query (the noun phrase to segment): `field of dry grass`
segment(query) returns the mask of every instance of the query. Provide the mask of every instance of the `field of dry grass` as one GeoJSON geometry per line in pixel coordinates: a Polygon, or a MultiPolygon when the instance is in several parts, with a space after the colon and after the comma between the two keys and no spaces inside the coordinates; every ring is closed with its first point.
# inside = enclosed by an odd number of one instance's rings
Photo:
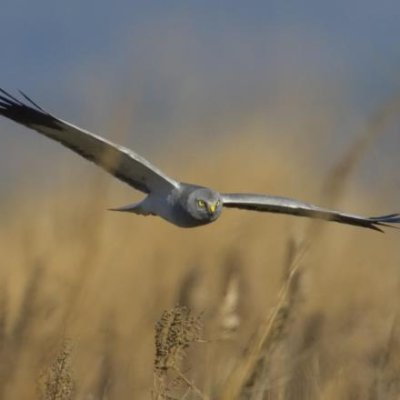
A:
{"type": "MultiPolygon", "coordinates": [[[[108,207],[129,202],[128,191],[108,190],[109,178],[100,173],[85,187],[55,188],[53,192],[33,193],[20,190],[19,197],[30,202],[11,200],[3,206],[0,230],[1,274],[0,287],[0,399],[9,399],[249,399],[396,399],[400,394],[400,351],[398,315],[400,275],[399,233],[393,230],[385,234],[332,223],[313,224],[300,218],[226,210],[216,223],[199,229],[180,230],[156,218],[123,215],[104,211],[108,207]]],[[[342,197],[360,151],[364,151],[375,130],[366,142],[358,142],[329,177],[312,171],[312,162],[305,163],[306,156],[289,145],[267,142],[258,136],[238,135],[215,146],[204,165],[198,159],[185,160],[184,178],[227,191],[252,191],[286,195],[367,214],[391,211],[377,207],[382,199],[375,193],[355,193],[342,197]],[[238,157],[249,157],[244,168],[238,168],[238,157]],[[327,182],[335,191],[325,190],[327,182]]]]}

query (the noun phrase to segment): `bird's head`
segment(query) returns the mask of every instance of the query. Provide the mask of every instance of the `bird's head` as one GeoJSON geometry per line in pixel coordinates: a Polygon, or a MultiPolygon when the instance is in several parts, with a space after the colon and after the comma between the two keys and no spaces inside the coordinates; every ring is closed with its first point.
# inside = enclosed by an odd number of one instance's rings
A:
{"type": "Polygon", "coordinates": [[[190,215],[197,220],[207,222],[211,222],[218,218],[221,213],[222,209],[222,202],[219,193],[210,189],[206,188],[196,188],[188,195],[186,204],[186,208],[190,215]]]}

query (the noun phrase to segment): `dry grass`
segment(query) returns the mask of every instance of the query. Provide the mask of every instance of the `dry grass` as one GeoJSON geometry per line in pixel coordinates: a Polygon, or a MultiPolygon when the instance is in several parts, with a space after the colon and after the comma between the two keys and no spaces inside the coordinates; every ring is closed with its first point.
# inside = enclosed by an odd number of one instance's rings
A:
{"type": "MultiPolygon", "coordinates": [[[[106,184],[108,178],[98,175],[95,180],[84,188],[55,189],[53,193],[19,193],[20,197],[30,199],[28,204],[15,202],[3,206],[4,215],[0,229],[1,273],[0,310],[0,398],[11,399],[202,399],[394,399],[400,396],[400,348],[398,338],[399,260],[397,231],[383,235],[370,231],[327,223],[315,225],[303,219],[227,210],[217,223],[196,230],[180,230],[156,218],[114,214],[103,210],[131,192],[110,193],[106,184]]],[[[288,195],[311,201],[337,202],[350,175],[368,145],[356,145],[329,178],[335,187],[335,194],[324,190],[324,178],[305,169],[302,155],[281,143],[264,143],[262,137],[237,134],[236,139],[213,148],[205,166],[198,160],[185,160],[186,169],[180,179],[200,182],[224,190],[247,190],[288,195]],[[237,157],[249,157],[244,169],[238,169],[237,157]]],[[[364,192],[346,200],[348,208],[369,214],[377,197],[369,201],[364,192]]],[[[379,129],[374,125],[367,134],[369,144],[379,129]]],[[[251,125],[245,129],[256,133],[262,128],[251,125]]]]}

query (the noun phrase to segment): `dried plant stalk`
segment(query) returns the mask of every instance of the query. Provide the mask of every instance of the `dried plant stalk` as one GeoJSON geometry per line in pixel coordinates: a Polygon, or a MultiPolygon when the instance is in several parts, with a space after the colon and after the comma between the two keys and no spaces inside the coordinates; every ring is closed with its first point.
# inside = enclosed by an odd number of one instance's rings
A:
{"type": "Polygon", "coordinates": [[[251,386],[258,372],[263,366],[269,356],[274,345],[278,343],[282,337],[289,317],[292,303],[293,285],[297,280],[301,262],[309,246],[303,245],[297,254],[286,280],[279,293],[277,302],[270,315],[265,322],[259,329],[253,342],[248,352],[238,366],[232,373],[228,379],[220,398],[226,400],[231,400],[239,398],[241,393],[246,387],[251,386]]]}
{"type": "Polygon", "coordinates": [[[75,385],[72,374],[71,358],[72,346],[68,340],[65,340],[62,345],[60,350],[51,366],[42,374],[40,385],[41,397],[42,400],[72,400],[75,396],[75,385]]]}
{"type": "Polygon", "coordinates": [[[190,309],[184,306],[176,306],[172,309],[164,312],[155,327],[155,341],[156,353],[154,363],[154,383],[153,398],[158,399],[173,399],[177,394],[184,392],[186,396],[190,391],[202,399],[207,398],[196,385],[187,378],[180,368],[181,363],[189,346],[194,343],[200,341],[200,332],[202,327],[200,318],[192,316],[190,309]]]}

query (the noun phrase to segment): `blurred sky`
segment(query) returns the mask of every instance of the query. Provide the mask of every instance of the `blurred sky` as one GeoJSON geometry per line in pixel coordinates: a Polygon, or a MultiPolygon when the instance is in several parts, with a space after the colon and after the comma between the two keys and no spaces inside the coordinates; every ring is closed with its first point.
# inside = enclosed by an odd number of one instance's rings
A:
{"type": "MultiPolygon", "coordinates": [[[[118,107],[133,118],[125,126],[128,144],[138,150],[162,143],[175,133],[209,137],[225,133],[247,115],[255,112],[281,116],[275,126],[297,118],[302,113],[331,113],[341,123],[335,123],[329,135],[336,137],[339,145],[353,128],[358,129],[361,121],[400,89],[400,1],[345,0],[327,1],[316,0],[302,1],[106,1],[86,2],[74,0],[59,2],[52,0],[2,0],[0,15],[0,32],[2,39],[0,65],[0,86],[10,91],[22,89],[43,106],[63,118],[105,135],[110,127],[109,115],[118,116],[118,107]],[[134,141],[129,133],[134,125],[134,141]]],[[[4,183],[16,175],[30,157],[39,158],[42,163],[63,151],[34,135],[23,134],[11,124],[0,120],[0,180],[4,183]]],[[[386,150],[392,150],[398,134],[392,132],[386,150]]]]}

